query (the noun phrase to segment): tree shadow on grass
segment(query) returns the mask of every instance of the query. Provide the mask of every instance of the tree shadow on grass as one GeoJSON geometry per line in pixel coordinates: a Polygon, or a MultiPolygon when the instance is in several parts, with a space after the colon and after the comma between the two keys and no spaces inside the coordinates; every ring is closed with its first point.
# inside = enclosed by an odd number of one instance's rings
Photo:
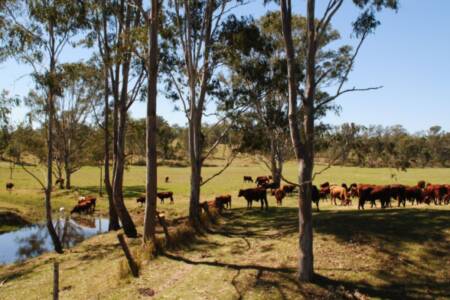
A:
{"type": "MultiPolygon", "coordinates": [[[[124,186],[123,189],[123,194],[124,198],[136,198],[140,196],[145,193],[145,186],[143,185],[136,185],[132,186],[124,186]]],[[[77,187],[78,192],[83,195],[90,194],[94,194],[98,193],[99,189],[98,186],[84,186],[82,187],[77,187]]],[[[164,188],[158,187],[158,191],[165,191],[168,189],[164,188]]],[[[103,193],[106,194],[106,192],[103,188],[103,193]]]]}
{"type": "MultiPolygon", "coordinates": [[[[372,276],[381,280],[384,284],[375,286],[365,281],[339,281],[327,278],[318,274],[315,283],[324,288],[330,286],[335,288],[343,286],[347,289],[358,290],[372,297],[379,297],[387,299],[412,298],[420,299],[435,298],[450,298],[450,289],[448,283],[450,246],[449,237],[450,211],[427,209],[405,209],[398,209],[355,211],[326,211],[313,214],[314,232],[334,236],[338,242],[351,244],[355,242],[368,245],[373,248],[375,253],[380,253],[376,258],[381,264],[365,270],[372,276]]],[[[298,234],[298,208],[272,208],[267,211],[239,209],[234,209],[232,217],[225,217],[229,220],[218,230],[211,232],[228,237],[245,237],[261,239],[275,239],[298,234]]]]}

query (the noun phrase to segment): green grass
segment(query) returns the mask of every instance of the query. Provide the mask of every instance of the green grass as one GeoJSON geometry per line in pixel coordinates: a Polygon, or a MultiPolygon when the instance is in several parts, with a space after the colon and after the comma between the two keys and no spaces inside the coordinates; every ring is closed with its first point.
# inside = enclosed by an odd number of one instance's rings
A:
{"type": "MultiPolygon", "coordinates": [[[[257,206],[252,210],[244,210],[245,200],[236,197],[239,188],[253,186],[242,182],[242,175],[256,176],[269,173],[263,167],[248,160],[239,160],[231,167],[202,188],[202,200],[208,200],[218,194],[229,193],[233,196],[233,207],[208,234],[198,237],[195,243],[171,251],[142,265],[140,278],[120,278],[120,263],[123,257],[114,232],[89,239],[60,256],[50,253],[23,263],[0,267],[0,299],[49,298],[51,294],[52,262],[55,258],[61,262],[61,299],[133,299],[144,298],[143,291],[154,290],[156,299],[327,299],[358,297],[365,297],[387,299],[450,299],[449,277],[450,263],[450,206],[408,206],[404,209],[367,209],[363,212],[357,211],[355,200],[352,207],[334,207],[329,202],[321,203],[321,212],[314,212],[314,249],[316,278],[313,284],[298,284],[296,280],[297,246],[297,200],[295,196],[286,198],[281,208],[275,207],[275,199],[269,195],[269,212],[261,212],[257,206]]],[[[393,170],[334,167],[317,177],[316,184],[327,180],[334,183],[351,182],[415,184],[419,179],[442,184],[450,182],[450,169],[412,169],[407,172],[396,173],[397,181],[390,176],[393,170]]],[[[5,191],[0,192],[0,208],[15,209],[26,215],[37,218],[43,215],[43,195],[38,185],[17,168],[14,174],[15,190],[10,194],[5,191]]],[[[165,211],[169,219],[187,214],[189,190],[189,168],[160,167],[158,171],[159,183],[166,175],[171,178],[170,184],[161,183],[160,189],[174,191],[176,203],[159,205],[158,209],[165,211]]],[[[96,192],[99,172],[97,168],[84,168],[75,174],[73,183],[78,191],[55,191],[54,208],[73,205],[79,193],[96,192]]],[[[132,167],[125,174],[126,205],[130,208],[137,223],[141,223],[143,211],[133,198],[144,191],[145,167],[132,167]]],[[[295,180],[295,163],[288,163],[285,169],[286,177],[295,180]]],[[[0,182],[8,181],[9,169],[0,164],[0,182]]],[[[129,240],[132,251],[141,251],[141,239],[129,240]]],[[[220,167],[208,167],[202,172],[205,179],[220,167]]],[[[99,201],[100,213],[106,212],[106,199],[99,201]]],[[[137,229],[142,233],[142,226],[137,229]]]]}
{"type": "MultiPolygon", "coordinates": [[[[387,184],[398,182],[406,184],[416,184],[420,179],[435,183],[450,183],[450,169],[439,168],[411,169],[406,172],[398,172],[393,169],[382,168],[376,169],[349,167],[332,167],[315,179],[315,184],[327,181],[339,184],[344,182],[348,184],[353,182],[362,183],[387,184]]],[[[28,218],[35,220],[43,218],[44,195],[38,183],[17,166],[13,174],[14,190],[10,193],[3,188],[0,189],[0,208],[17,209],[28,218]]],[[[203,186],[201,192],[201,200],[209,200],[220,194],[231,194],[233,198],[233,206],[244,207],[245,201],[241,198],[237,198],[238,189],[245,187],[252,187],[252,184],[242,182],[243,175],[249,175],[254,177],[268,174],[267,168],[250,159],[239,159],[223,173],[203,186]]],[[[188,211],[189,185],[190,177],[189,168],[158,167],[159,191],[174,191],[175,205],[162,204],[159,208],[167,213],[169,218],[173,218],[186,215],[188,211]],[[164,183],[164,179],[167,175],[171,178],[169,183],[164,183]]],[[[77,201],[79,195],[98,194],[98,189],[100,170],[96,167],[84,167],[73,175],[72,183],[75,188],[71,191],[54,189],[52,204],[55,211],[60,207],[71,208],[77,201]]],[[[131,210],[139,208],[134,199],[144,193],[145,177],[145,167],[132,166],[125,172],[124,189],[126,204],[131,210]]],[[[296,166],[295,162],[288,162],[283,170],[286,178],[295,181],[296,175],[296,166]]],[[[215,161],[210,165],[219,165],[215,167],[204,167],[202,175],[204,180],[221,169],[221,161],[215,161]]],[[[6,183],[9,179],[9,171],[8,164],[0,164],[0,183],[6,183]]],[[[107,213],[107,200],[100,198],[97,202],[99,213],[107,213]]],[[[29,168],[35,173],[44,179],[44,169],[29,168]]],[[[324,166],[317,166],[315,170],[320,171],[324,166]]]]}

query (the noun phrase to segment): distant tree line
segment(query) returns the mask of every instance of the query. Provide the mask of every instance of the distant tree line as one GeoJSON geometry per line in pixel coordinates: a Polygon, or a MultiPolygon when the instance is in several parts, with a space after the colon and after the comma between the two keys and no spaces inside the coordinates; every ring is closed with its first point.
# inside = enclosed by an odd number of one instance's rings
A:
{"type": "Polygon", "coordinates": [[[316,156],[319,161],[330,162],[336,165],[347,165],[376,168],[377,167],[393,167],[402,170],[414,167],[450,167],[450,132],[446,132],[439,126],[434,126],[425,131],[411,134],[405,128],[400,125],[390,126],[385,127],[381,126],[366,126],[351,124],[344,124],[337,127],[329,127],[319,132],[316,141],[316,156]]]}

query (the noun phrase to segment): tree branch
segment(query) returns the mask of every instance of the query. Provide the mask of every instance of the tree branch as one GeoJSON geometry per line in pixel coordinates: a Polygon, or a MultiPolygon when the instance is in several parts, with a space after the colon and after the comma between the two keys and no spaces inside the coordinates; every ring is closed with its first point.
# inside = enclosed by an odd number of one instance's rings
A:
{"type": "Polygon", "coordinates": [[[203,181],[200,185],[201,186],[205,185],[207,183],[213,179],[214,178],[222,174],[232,163],[236,157],[237,155],[237,153],[234,153],[232,150],[232,153],[224,167],[219,171],[207,179],[203,181]]]}

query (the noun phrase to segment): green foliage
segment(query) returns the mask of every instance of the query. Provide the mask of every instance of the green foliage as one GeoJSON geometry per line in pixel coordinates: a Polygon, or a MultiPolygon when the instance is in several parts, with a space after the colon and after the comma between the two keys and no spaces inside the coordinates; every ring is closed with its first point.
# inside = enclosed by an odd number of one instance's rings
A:
{"type": "Polygon", "coordinates": [[[421,132],[414,134],[410,134],[400,125],[388,127],[376,126],[372,126],[366,127],[353,124],[344,124],[343,126],[331,128],[317,136],[316,143],[317,142],[316,148],[318,152],[317,156],[326,158],[337,163],[354,165],[364,167],[389,167],[404,170],[414,167],[448,167],[450,163],[450,133],[445,132],[438,126],[431,127],[428,132],[421,132]]]}

